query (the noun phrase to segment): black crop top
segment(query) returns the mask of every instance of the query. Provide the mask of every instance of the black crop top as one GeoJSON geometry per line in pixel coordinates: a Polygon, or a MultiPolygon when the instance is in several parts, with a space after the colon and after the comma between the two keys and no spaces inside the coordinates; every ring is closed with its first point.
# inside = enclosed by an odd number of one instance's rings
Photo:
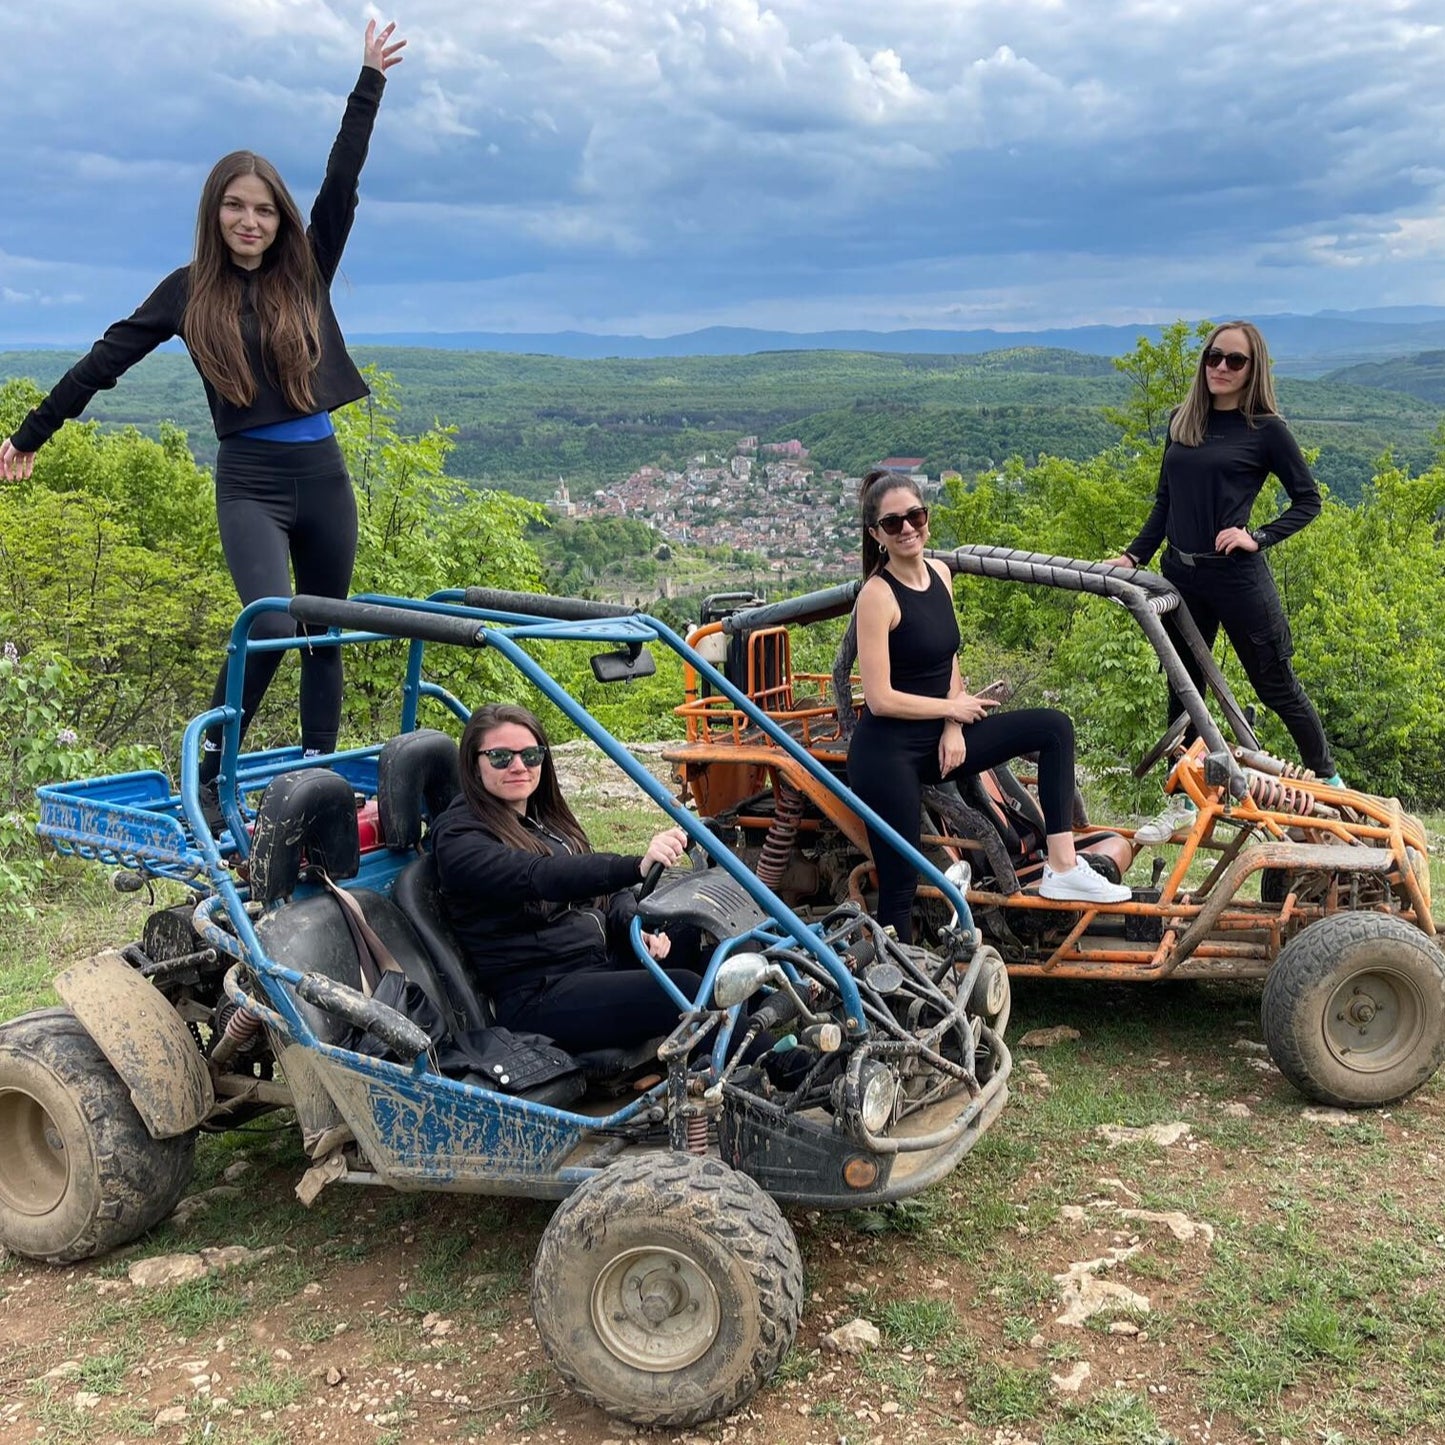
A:
{"type": "Polygon", "coordinates": [[[889,633],[890,684],[894,690],[928,697],[947,698],[952,681],[953,667],[961,638],[950,589],[930,564],[929,569],[930,584],[926,591],[916,591],[903,584],[885,568],[880,574],[893,591],[901,613],[898,625],[889,633]]]}

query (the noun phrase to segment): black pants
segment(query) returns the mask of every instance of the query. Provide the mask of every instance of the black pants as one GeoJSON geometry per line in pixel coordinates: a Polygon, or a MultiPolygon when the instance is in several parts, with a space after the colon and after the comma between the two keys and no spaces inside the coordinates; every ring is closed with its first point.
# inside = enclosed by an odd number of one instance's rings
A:
{"type": "MultiPolygon", "coordinates": [[[[915,848],[921,836],[922,787],[941,781],[937,754],[942,722],[879,718],[863,711],[851,740],[848,755],[848,778],[851,789],[915,848]]],[[[1072,832],[1075,742],[1072,721],[1059,710],[1038,708],[995,713],[962,728],[966,751],[963,764],[948,775],[950,780],[971,776],[1024,754],[1039,754],[1039,794],[1048,834],[1072,832]]],[[[879,882],[877,921],[895,928],[900,941],[911,942],[911,912],[918,881],[914,867],[869,828],[869,838],[879,882]]]]}
{"type": "MultiPolygon", "coordinates": [[[[349,593],[357,543],[356,502],[338,443],[331,437],[311,442],[283,443],[233,437],[221,442],[216,465],[217,518],[225,558],[243,606],[265,596],[292,596],[292,570],[296,592],[343,598],[349,593]]],[[[338,647],[301,650],[300,718],[302,747],[328,753],[336,747],[342,704],[342,663],[338,647]]],[[[270,651],[248,657],[243,685],[241,729],[243,736],[284,654],[270,651]]],[[[294,624],[285,613],[268,613],[258,619],[250,634],[255,640],[294,636],[294,624]]],[[[202,782],[214,777],[219,767],[219,729],[209,735],[201,769],[202,782]]],[[[223,664],[211,706],[224,704],[226,670],[223,664]]]]}
{"type": "MultiPolygon", "coordinates": [[[[614,1047],[631,1047],[671,1033],[678,1024],[681,1010],[646,968],[630,957],[615,960],[612,968],[583,970],[549,977],[534,986],[500,995],[495,1001],[498,1022],[504,1027],[544,1034],[572,1054],[614,1047]]],[[[701,986],[701,975],[689,969],[669,967],[665,972],[687,999],[695,999],[701,986]]]]}
{"type": "MultiPolygon", "coordinates": [[[[1320,718],[1291,666],[1293,643],[1287,618],[1266,561],[1260,552],[1200,559],[1193,567],[1181,562],[1166,550],[1161,571],[1181,595],[1206,644],[1212,647],[1222,626],[1261,702],[1277,714],[1294,741],[1304,765],[1321,778],[1329,778],[1336,770],[1320,718]]],[[[1161,619],[1197,686],[1203,687],[1203,670],[1182,639],[1169,612],[1161,619]]],[[[1168,700],[1170,721],[1182,711],[1183,704],[1171,687],[1168,700]]]]}

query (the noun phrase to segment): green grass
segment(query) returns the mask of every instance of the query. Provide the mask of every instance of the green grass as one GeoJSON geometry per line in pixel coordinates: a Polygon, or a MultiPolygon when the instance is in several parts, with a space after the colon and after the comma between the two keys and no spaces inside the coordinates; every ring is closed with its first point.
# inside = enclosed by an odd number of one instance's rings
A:
{"type": "Polygon", "coordinates": [[[298,1370],[279,1368],[268,1357],[260,1356],[250,1360],[244,1368],[244,1378],[230,1393],[231,1403],[235,1408],[260,1410],[280,1410],[304,1397],[308,1389],[308,1381],[298,1370]]]}
{"type": "Polygon", "coordinates": [[[959,1324],[957,1312],[951,1301],[940,1299],[906,1299],[884,1302],[878,1312],[878,1325],[890,1344],[924,1350],[936,1344],[940,1339],[956,1330],[959,1324]]]}

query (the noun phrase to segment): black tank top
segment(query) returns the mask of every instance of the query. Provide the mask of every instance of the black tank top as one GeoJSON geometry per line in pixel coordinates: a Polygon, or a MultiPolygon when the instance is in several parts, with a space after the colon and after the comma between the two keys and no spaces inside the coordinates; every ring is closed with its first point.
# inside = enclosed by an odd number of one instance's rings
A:
{"type": "Polygon", "coordinates": [[[900,623],[889,633],[890,680],[893,690],[935,698],[948,697],[954,662],[961,641],[951,591],[934,568],[929,564],[930,587],[920,592],[905,586],[885,568],[880,574],[895,594],[900,611],[900,623]]]}

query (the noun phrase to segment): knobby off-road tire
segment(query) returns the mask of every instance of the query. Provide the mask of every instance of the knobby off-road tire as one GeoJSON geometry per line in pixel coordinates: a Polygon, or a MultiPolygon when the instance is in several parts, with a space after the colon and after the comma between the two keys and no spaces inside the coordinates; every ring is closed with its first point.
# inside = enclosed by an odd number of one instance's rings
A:
{"type": "Polygon", "coordinates": [[[0,1245],[22,1255],[62,1264],[98,1255],[137,1238],[171,1212],[192,1177],[196,1133],[160,1140],[152,1138],[131,1102],[129,1091],[79,1021],[65,1008],[36,1011],[0,1026],[0,1245]]]}
{"type": "Polygon", "coordinates": [[[749,1399],[776,1368],[794,1340],[802,1304],[802,1266],[796,1240],[773,1200],[748,1177],[711,1158],[660,1153],[622,1161],[590,1180],[561,1204],[543,1234],[534,1267],[530,1304],[539,1335],[554,1366],[574,1390],[612,1415],[640,1426],[679,1428],[727,1414],[749,1399]]]}
{"type": "Polygon", "coordinates": [[[1385,914],[1334,914],[1309,925],[1285,946],[1266,978],[1262,1002],[1262,1033],[1275,1064],[1298,1090],[1316,1102],[1343,1107],[1365,1107],[1397,1101],[1427,1081],[1445,1059],[1445,957],[1426,935],[1403,921],[1385,914]]]}

